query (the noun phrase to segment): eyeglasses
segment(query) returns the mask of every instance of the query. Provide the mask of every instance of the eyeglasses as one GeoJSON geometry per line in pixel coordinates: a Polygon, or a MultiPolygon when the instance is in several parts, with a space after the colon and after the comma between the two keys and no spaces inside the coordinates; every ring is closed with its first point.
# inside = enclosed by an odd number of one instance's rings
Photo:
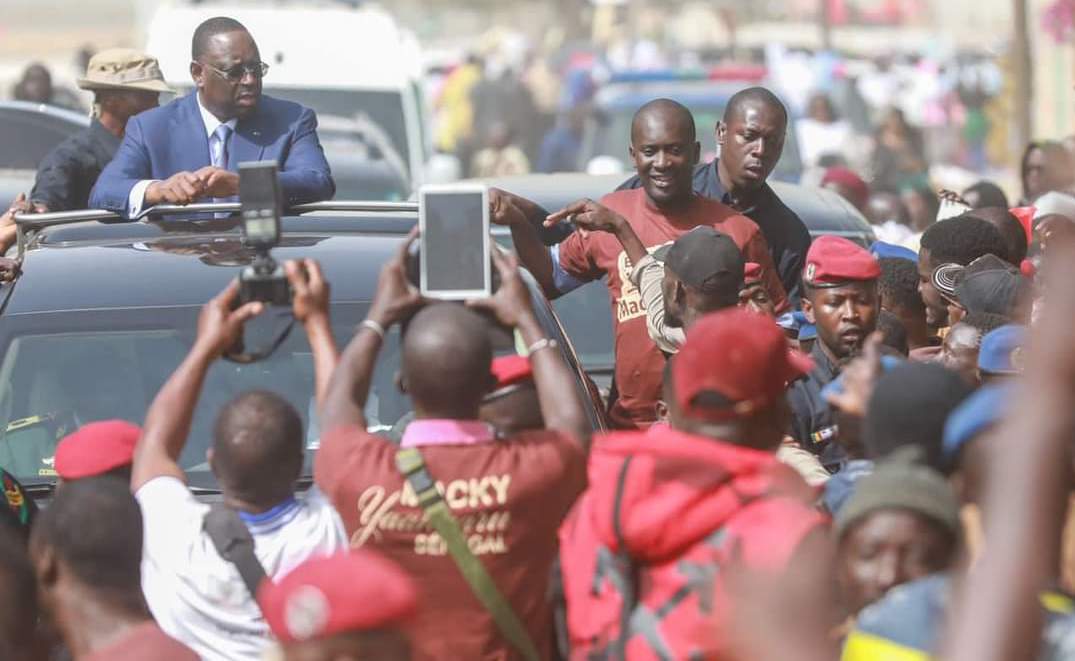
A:
{"type": "Polygon", "coordinates": [[[225,70],[208,64],[201,64],[211,70],[226,80],[231,83],[238,83],[244,78],[245,74],[249,74],[256,79],[260,79],[264,77],[269,69],[269,64],[262,62],[248,64],[238,64],[225,70]]]}

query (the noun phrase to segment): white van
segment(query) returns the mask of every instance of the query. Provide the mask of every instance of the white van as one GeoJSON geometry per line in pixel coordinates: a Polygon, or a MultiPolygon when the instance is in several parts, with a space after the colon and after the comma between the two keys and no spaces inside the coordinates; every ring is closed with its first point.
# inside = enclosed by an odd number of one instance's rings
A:
{"type": "Polygon", "coordinates": [[[419,43],[412,33],[399,27],[387,12],[375,5],[326,1],[318,2],[231,2],[163,2],[150,21],[145,50],[159,59],[166,80],[178,89],[190,89],[191,37],[198,24],[213,16],[231,16],[245,25],[257,41],[263,61],[271,65],[262,87],[266,94],[298,102],[315,110],[327,129],[332,120],[354,120],[379,126],[404,165],[410,186],[458,177],[458,164],[454,157],[432,156],[427,108],[423,100],[419,43]]]}

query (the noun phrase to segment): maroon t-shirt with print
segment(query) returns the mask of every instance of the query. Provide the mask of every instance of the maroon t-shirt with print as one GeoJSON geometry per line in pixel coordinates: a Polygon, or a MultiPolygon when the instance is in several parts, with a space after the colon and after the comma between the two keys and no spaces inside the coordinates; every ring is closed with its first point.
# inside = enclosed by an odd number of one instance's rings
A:
{"type": "Polygon", "coordinates": [[[167,635],[153,620],[147,621],[130,629],[126,634],[112,643],[89,654],[82,661],[113,661],[121,659],[141,659],[159,661],[198,661],[198,655],[185,645],[167,635]]]}
{"type": "MultiPolygon", "coordinates": [[[[586,455],[578,442],[561,434],[543,431],[522,433],[510,438],[456,445],[443,443],[419,447],[427,468],[453,515],[460,523],[468,542],[530,633],[544,659],[552,655],[553,623],[548,591],[550,570],[557,553],[557,529],[585,485],[586,455]]],[[[425,522],[415,494],[395,466],[396,445],[356,427],[342,427],[324,434],[315,462],[315,483],[331,500],[343,519],[352,548],[366,547],[382,553],[402,566],[414,579],[420,593],[420,611],[412,625],[416,635],[412,636],[414,661],[450,658],[484,660],[519,658],[517,653],[498,631],[494,621],[469,588],[439,535],[425,522]]]]}

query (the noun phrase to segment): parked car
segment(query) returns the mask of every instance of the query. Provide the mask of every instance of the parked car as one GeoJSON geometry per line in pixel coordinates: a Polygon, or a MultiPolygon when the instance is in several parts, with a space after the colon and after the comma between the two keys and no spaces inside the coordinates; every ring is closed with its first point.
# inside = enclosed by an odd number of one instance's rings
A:
{"type": "MultiPolygon", "coordinates": [[[[120,222],[111,214],[89,211],[29,217],[48,226],[32,234],[24,254],[20,277],[0,290],[0,465],[17,476],[36,496],[46,495],[55,481],[53,458],[56,441],[82,423],[103,418],[123,418],[140,424],[153,397],[192,346],[200,306],[220,291],[253,256],[241,241],[238,219],[192,220],[190,211],[133,222],[120,222]]],[[[272,252],[277,260],[305,257],[318,259],[332,285],[332,321],[337,340],[343,347],[367,312],[381,265],[396,252],[406,233],[417,222],[415,205],[321,203],[295,210],[283,220],[281,245],[272,252]]],[[[302,415],[308,453],[304,479],[309,484],[310,462],[318,445],[311,352],[304,334],[296,329],[268,359],[250,364],[219,362],[211,369],[196,411],[190,439],[180,460],[192,488],[211,497],[218,489],[204,457],[215,413],[223,403],[243,390],[268,387],[285,397],[302,415]]],[[[394,382],[401,355],[397,328],[387,336],[373,380],[366,412],[371,431],[386,431],[412,408],[394,382]]],[[[595,431],[605,428],[603,408],[553,310],[532,278],[525,274],[540,322],[576,375],[576,385],[595,431]]],[[[273,308],[246,327],[247,350],[266,345],[290,318],[290,310],[273,308]]],[[[496,348],[501,353],[515,351],[509,339],[496,348]]]]}
{"type": "Polygon", "coordinates": [[[88,116],[54,106],[18,101],[0,101],[0,144],[3,148],[0,152],[0,209],[6,210],[14,198],[20,193],[29,193],[33,186],[38,165],[51,150],[66,138],[84,129],[91,122],[88,116]]]}
{"type": "MultiPolygon", "coordinates": [[[[717,154],[715,126],[722,117],[730,97],[742,89],[758,84],[755,80],[745,81],[711,80],[707,77],[633,76],[615,78],[597,91],[593,100],[592,111],[584,129],[578,169],[591,172],[615,170],[626,172],[631,170],[627,154],[631,123],[637,110],[646,103],[656,98],[669,98],[683,104],[692,112],[704,159],[707,160],[717,154]]],[[[778,181],[798,182],[803,171],[793,120],[789,122],[783,153],[771,176],[778,181]]]]}
{"type": "MultiPolygon", "coordinates": [[[[555,300],[553,304],[566,329],[585,368],[601,388],[611,386],[614,361],[613,335],[610,303],[604,282],[594,282],[583,286],[555,300]]],[[[771,185],[776,193],[805,223],[812,236],[831,235],[843,236],[867,248],[874,240],[872,229],[862,214],[839,195],[829,190],[773,181],[771,185]]],[[[614,190],[627,178],[627,174],[605,175],[591,175],[579,173],[540,174],[476,180],[470,180],[506,190],[538,203],[551,213],[581,198],[597,199],[614,190]]],[[[502,243],[510,245],[510,234],[503,228],[496,228],[493,233],[502,243]]]]}

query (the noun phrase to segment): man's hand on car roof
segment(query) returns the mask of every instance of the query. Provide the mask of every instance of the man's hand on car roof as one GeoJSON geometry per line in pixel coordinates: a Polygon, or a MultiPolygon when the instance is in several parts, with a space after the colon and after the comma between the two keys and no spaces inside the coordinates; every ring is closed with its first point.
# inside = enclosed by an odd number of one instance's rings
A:
{"type": "Polygon", "coordinates": [[[183,205],[189,204],[207,195],[207,181],[196,173],[183,171],[175,174],[163,181],[156,181],[149,185],[145,192],[145,205],[150,206],[165,203],[183,205]]]}
{"type": "Polygon", "coordinates": [[[194,174],[205,183],[205,196],[218,198],[235,196],[239,194],[239,177],[237,173],[213,166],[207,166],[197,170],[194,174]]]}

